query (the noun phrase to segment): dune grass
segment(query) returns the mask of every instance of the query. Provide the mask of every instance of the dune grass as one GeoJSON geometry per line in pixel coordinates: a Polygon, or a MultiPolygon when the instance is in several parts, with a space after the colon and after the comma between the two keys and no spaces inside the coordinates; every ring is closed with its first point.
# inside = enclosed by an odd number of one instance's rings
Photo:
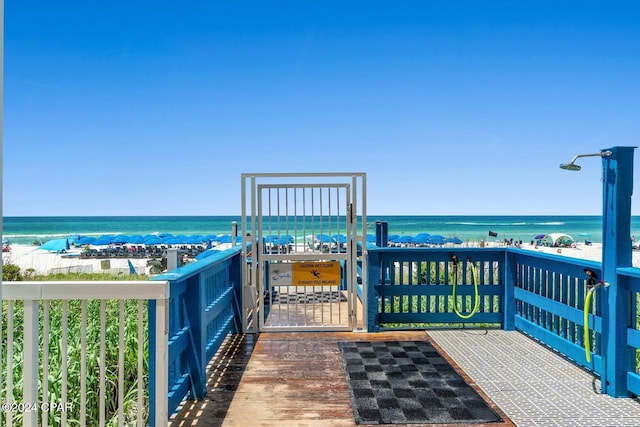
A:
{"type": "MultiPolygon", "coordinates": [[[[100,313],[104,306],[106,325],[104,332],[105,356],[104,408],[106,425],[117,425],[119,406],[118,373],[118,362],[120,345],[119,322],[121,303],[117,300],[100,301],[91,299],[84,304],[76,300],[65,302],[55,300],[50,302],[42,301],[39,308],[40,333],[39,376],[41,383],[39,387],[41,393],[45,387],[42,381],[45,368],[48,380],[46,384],[48,396],[42,400],[57,405],[63,403],[63,376],[65,371],[63,362],[66,358],[67,396],[68,405],[65,409],[56,407],[46,413],[49,425],[80,425],[81,415],[80,394],[82,377],[86,379],[86,425],[99,425],[101,396],[100,383],[100,344],[102,340],[100,324],[100,313]],[[45,312],[48,312],[48,363],[43,363],[43,329],[45,312]],[[86,375],[81,377],[81,335],[86,335],[86,375]],[[63,358],[63,335],[68,336],[66,354],[63,358]],[[65,304],[67,313],[66,319],[63,315],[65,304]],[[82,317],[86,318],[86,324],[82,325],[82,317]]],[[[146,301],[139,302],[130,300],[123,303],[124,311],[124,387],[122,391],[125,425],[134,425],[137,417],[138,389],[138,342],[141,341],[143,352],[142,406],[148,409],[148,330],[146,301]],[[142,336],[138,336],[138,319],[142,312],[142,336]]],[[[22,327],[24,314],[22,301],[16,301],[10,311],[8,301],[2,301],[2,359],[0,363],[3,373],[7,372],[6,348],[9,316],[13,316],[13,385],[12,390],[14,402],[22,402],[22,361],[23,341],[22,327]]],[[[29,280],[69,281],[82,280],[132,280],[132,276],[125,275],[113,276],[102,274],[71,273],[48,276],[31,276],[29,280]]],[[[7,377],[3,374],[1,394],[2,402],[7,400],[7,377]]],[[[12,413],[14,424],[20,425],[21,413],[12,413]]],[[[145,276],[133,276],[137,279],[146,280],[145,276]]],[[[146,420],[149,414],[143,413],[141,419],[146,420]]]]}

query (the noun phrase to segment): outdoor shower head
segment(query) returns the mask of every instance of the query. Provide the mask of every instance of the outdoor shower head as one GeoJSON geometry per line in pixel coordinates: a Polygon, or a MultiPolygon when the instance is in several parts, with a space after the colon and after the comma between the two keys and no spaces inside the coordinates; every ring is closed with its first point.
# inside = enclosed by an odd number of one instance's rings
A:
{"type": "Polygon", "coordinates": [[[579,158],[584,157],[590,157],[594,156],[605,157],[609,156],[613,153],[608,150],[606,151],[600,151],[599,153],[587,154],[576,155],[570,162],[565,164],[561,164],[559,168],[572,171],[578,171],[582,168],[574,162],[579,158]]]}

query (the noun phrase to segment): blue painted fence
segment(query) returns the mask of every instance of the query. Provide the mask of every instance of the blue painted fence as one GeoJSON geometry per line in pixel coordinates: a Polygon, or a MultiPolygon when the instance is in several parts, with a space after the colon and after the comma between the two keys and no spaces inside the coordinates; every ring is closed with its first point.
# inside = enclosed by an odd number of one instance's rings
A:
{"type": "Polygon", "coordinates": [[[404,248],[390,247],[378,248],[368,247],[367,270],[368,287],[366,308],[368,315],[368,330],[372,332],[391,329],[404,329],[421,327],[425,324],[434,324],[443,325],[476,323],[500,325],[507,323],[504,317],[510,311],[505,307],[504,264],[504,250],[482,250],[463,248],[404,248]],[[471,311],[475,303],[475,289],[473,274],[475,274],[480,299],[478,310],[471,319],[464,319],[455,312],[452,299],[453,283],[456,283],[456,291],[458,312],[464,316],[471,311]]]}
{"type": "Polygon", "coordinates": [[[603,379],[603,391],[618,397],[640,394],[640,377],[636,362],[640,349],[640,268],[617,268],[617,305],[609,306],[606,292],[612,292],[611,287],[596,290],[589,316],[592,350],[590,363],[586,361],[584,334],[584,310],[589,278],[584,270],[589,270],[598,278],[602,277],[602,263],[512,248],[385,248],[369,247],[367,261],[368,275],[366,308],[368,315],[368,330],[373,332],[389,329],[422,329],[468,325],[479,327],[493,326],[508,330],[516,329],[532,337],[603,379]],[[456,283],[458,300],[464,300],[462,314],[470,313],[475,297],[472,280],[468,272],[460,278],[460,266],[456,277],[452,255],[465,264],[472,262],[477,266],[480,303],[477,313],[467,320],[453,312],[452,285],[456,283]],[[602,319],[613,314],[626,322],[608,323],[613,326],[607,330],[602,319]],[[608,389],[613,374],[622,385],[622,392],[608,389]],[[618,346],[605,352],[606,344],[613,335],[617,336],[618,346]]]}
{"type": "MultiPolygon", "coordinates": [[[[602,263],[511,248],[383,248],[369,246],[367,250],[367,275],[365,308],[368,314],[368,330],[372,332],[393,329],[425,329],[433,327],[457,327],[461,326],[496,327],[523,332],[606,380],[608,372],[614,372],[625,386],[625,395],[640,395],[640,375],[636,367],[636,356],[640,350],[640,268],[618,268],[617,281],[620,305],[608,308],[604,287],[596,291],[589,320],[593,345],[591,363],[586,362],[583,338],[583,313],[588,280],[585,270],[590,270],[599,278],[602,273],[602,263]],[[453,310],[452,289],[455,282],[459,313],[467,315],[475,304],[474,285],[478,285],[479,303],[477,312],[467,319],[461,317],[453,310]],[[604,344],[611,334],[623,335],[624,342],[615,354],[604,354],[604,344]],[[624,324],[614,324],[615,330],[604,330],[602,318],[615,309],[619,318],[628,319],[624,324]],[[616,361],[621,361],[614,367],[608,366],[616,361]]],[[[241,301],[241,247],[236,247],[156,277],[170,282],[169,318],[168,403],[169,413],[173,413],[183,399],[202,399],[206,392],[206,367],[228,334],[241,333],[240,305],[241,301]]],[[[154,343],[150,342],[150,377],[151,415],[154,407],[154,343]]],[[[155,305],[149,304],[150,329],[154,327],[155,305]]],[[[155,420],[150,419],[150,425],[156,425],[155,420]]]]}
{"type": "MultiPolygon", "coordinates": [[[[241,300],[241,247],[237,246],[155,277],[154,280],[165,280],[170,282],[170,292],[168,322],[168,414],[174,413],[183,399],[202,399],[206,393],[206,367],[228,334],[242,332],[242,323],[239,316],[241,300]]],[[[150,341],[150,396],[154,396],[155,385],[154,342],[150,341]]],[[[149,310],[150,323],[155,317],[155,306],[150,303],[149,310]]],[[[150,398],[150,414],[154,413],[155,401],[150,398]]],[[[150,419],[150,425],[156,425],[155,419],[150,419]]]]}

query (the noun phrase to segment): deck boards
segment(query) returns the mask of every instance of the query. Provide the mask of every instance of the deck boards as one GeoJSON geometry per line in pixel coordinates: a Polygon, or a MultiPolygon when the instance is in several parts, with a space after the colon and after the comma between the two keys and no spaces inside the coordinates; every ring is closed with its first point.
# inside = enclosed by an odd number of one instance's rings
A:
{"type": "MultiPolygon", "coordinates": [[[[220,355],[210,366],[210,378],[207,397],[201,402],[188,403],[169,425],[174,426],[313,426],[356,426],[337,342],[344,341],[424,340],[428,338],[424,331],[378,333],[323,332],[283,333],[263,333],[256,342],[252,336],[244,336],[232,345],[236,350],[234,355],[225,342],[220,355]],[[236,389],[219,375],[226,369],[233,368],[230,376],[237,380],[235,368],[246,366],[236,389]]],[[[507,422],[490,425],[495,426],[514,425],[507,422]]],[[[499,408],[494,408],[505,418],[499,408]]]]}

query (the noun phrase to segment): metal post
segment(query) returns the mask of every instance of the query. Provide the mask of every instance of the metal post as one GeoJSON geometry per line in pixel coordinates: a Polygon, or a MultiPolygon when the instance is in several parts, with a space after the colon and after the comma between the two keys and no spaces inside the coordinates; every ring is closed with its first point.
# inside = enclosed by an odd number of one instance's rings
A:
{"type": "Polygon", "coordinates": [[[621,267],[630,267],[632,263],[631,220],[631,198],[633,187],[633,156],[635,147],[614,147],[609,149],[612,154],[602,158],[603,170],[603,243],[602,262],[603,280],[609,283],[609,287],[602,288],[601,301],[606,304],[602,307],[602,349],[604,365],[601,375],[601,392],[617,397],[629,397],[626,381],[627,372],[630,364],[626,336],[630,315],[630,306],[628,290],[621,289],[624,283],[618,280],[617,269],[621,267]]]}
{"type": "Polygon", "coordinates": [[[381,247],[387,247],[388,239],[388,223],[385,221],[376,221],[376,246],[381,247]]]}
{"type": "Polygon", "coordinates": [[[238,225],[236,221],[233,221],[232,224],[231,242],[232,246],[236,246],[238,233],[238,225]]]}
{"type": "Polygon", "coordinates": [[[176,269],[180,266],[178,255],[178,249],[176,248],[168,248],[166,253],[167,259],[167,270],[170,271],[176,269]]]}

